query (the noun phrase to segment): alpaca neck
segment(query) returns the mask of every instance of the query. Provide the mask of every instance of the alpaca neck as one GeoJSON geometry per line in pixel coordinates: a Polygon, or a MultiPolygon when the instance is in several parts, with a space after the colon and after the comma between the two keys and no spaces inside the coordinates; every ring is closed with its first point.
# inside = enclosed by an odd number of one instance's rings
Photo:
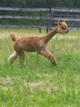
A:
{"type": "Polygon", "coordinates": [[[56,27],[47,34],[44,36],[44,41],[47,43],[57,32],[57,30],[58,26],[56,27]]]}

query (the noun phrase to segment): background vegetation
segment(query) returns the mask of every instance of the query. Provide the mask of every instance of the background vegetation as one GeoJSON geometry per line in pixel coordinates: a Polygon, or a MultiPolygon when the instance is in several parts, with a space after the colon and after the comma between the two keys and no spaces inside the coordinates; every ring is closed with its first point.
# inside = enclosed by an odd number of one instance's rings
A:
{"type": "Polygon", "coordinates": [[[0,0],[0,7],[32,7],[37,8],[42,7],[46,8],[45,7],[51,8],[52,7],[80,7],[80,0],[0,0]]]}
{"type": "MultiPolygon", "coordinates": [[[[13,7],[28,8],[47,8],[60,7],[64,7],[75,8],[79,8],[80,6],[80,0],[15,0],[17,1],[13,0],[1,0],[0,3],[0,7],[13,7]]],[[[35,21],[37,20],[32,20],[26,19],[28,20],[16,19],[5,18],[7,19],[3,18],[6,17],[3,15],[14,16],[40,16],[40,12],[25,12],[21,11],[23,12],[19,11],[20,12],[12,11],[12,12],[10,11],[0,10],[0,15],[5,17],[1,18],[0,19],[0,24],[3,25],[30,25],[28,26],[33,25],[39,25],[39,20],[35,21]]],[[[48,12],[43,12],[42,16],[48,17],[49,15],[50,14],[51,16],[50,11],[49,14],[48,14],[46,13],[48,12]]],[[[42,24],[45,25],[46,25],[46,21],[42,21],[42,24]]]]}
{"type": "Polygon", "coordinates": [[[57,66],[52,66],[50,62],[46,58],[39,55],[35,53],[25,53],[26,55],[26,67],[21,68],[19,64],[19,60],[17,59],[12,66],[9,64],[8,59],[9,55],[13,53],[12,42],[10,37],[9,36],[10,32],[14,32],[17,37],[20,37],[25,35],[28,36],[34,35],[38,35],[40,36],[45,35],[45,30],[43,30],[42,34],[40,34],[38,33],[38,29],[0,29],[0,48],[1,46],[0,53],[0,107],[79,107],[80,105],[80,31],[70,31],[68,34],[64,35],[57,34],[48,44],[48,47],[47,47],[54,55],[57,61],[57,66]]]}

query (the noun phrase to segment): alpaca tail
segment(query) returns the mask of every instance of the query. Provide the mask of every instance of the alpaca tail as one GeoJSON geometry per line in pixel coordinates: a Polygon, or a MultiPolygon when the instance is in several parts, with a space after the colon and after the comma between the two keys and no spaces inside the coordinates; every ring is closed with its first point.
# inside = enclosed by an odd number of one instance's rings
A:
{"type": "Polygon", "coordinates": [[[11,32],[10,36],[13,42],[14,41],[15,43],[16,39],[16,38],[13,32],[12,34],[11,32]]]}

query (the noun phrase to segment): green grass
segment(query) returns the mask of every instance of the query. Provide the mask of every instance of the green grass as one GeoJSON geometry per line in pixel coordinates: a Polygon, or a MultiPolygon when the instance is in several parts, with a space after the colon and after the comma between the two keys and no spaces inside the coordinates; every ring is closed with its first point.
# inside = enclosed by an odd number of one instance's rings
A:
{"type": "Polygon", "coordinates": [[[0,107],[79,107],[80,105],[80,35],[79,37],[80,31],[70,31],[68,34],[64,35],[57,34],[53,39],[51,39],[49,43],[47,48],[53,53],[55,57],[57,62],[57,66],[52,66],[50,62],[44,57],[41,56],[36,53],[25,53],[26,55],[26,67],[20,67],[18,58],[14,63],[13,66],[10,65],[8,61],[8,57],[13,53],[12,42],[9,36],[10,32],[14,32],[18,38],[19,37],[25,35],[41,35],[39,36],[45,35],[45,30],[43,30],[41,34],[38,33],[38,29],[0,29],[0,48],[1,46],[0,53],[0,107]]]}

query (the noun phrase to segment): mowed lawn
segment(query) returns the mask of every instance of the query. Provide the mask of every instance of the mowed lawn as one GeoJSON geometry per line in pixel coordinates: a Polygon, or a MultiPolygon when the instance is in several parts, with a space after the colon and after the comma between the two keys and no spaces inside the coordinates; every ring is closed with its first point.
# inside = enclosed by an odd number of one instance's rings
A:
{"type": "Polygon", "coordinates": [[[42,30],[42,34],[38,33],[38,29],[0,29],[0,107],[80,107],[80,31],[71,31],[68,33],[64,35],[60,34],[56,34],[49,42],[47,48],[53,53],[55,57],[57,62],[57,66],[52,66],[52,65],[49,60],[48,60],[44,57],[39,55],[36,53],[25,53],[26,57],[25,61],[26,63],[26,67],[21,67],[19,63],[19,59],[18,59],[14,62],[13,66],[10,65],[8,61],[8,57],[12,54],[14,50],[13,50],[11,38],[10,38],[9,34],[13,31],[16,36],[16,37],[36,35],[38,36],[46,35],[45,30],[42,30]]]}

